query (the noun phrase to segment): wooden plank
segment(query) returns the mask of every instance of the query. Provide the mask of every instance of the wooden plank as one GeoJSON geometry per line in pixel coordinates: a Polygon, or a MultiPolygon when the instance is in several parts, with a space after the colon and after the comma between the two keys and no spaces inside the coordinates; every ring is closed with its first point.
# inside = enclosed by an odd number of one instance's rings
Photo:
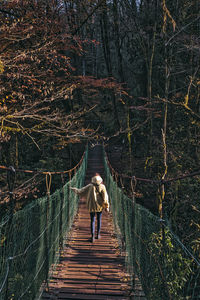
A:
{"type": "Polygon", "coordinates": [[[75,285],[80,283],[81,284],[87,283],[91,285],[93,284],[100,285],[98,284],[107,285],[114,285],[120,287],[118,288],[124,287],[124,288],[129,284],[125,283],[125,285],[122,281],[120,284],[119,280],[115,279],[114,279],[107,281],[100,279],[99,278],[97,282],[97,278],[93,279],[89,278],[73,278],[67,277],[67,278],[63,276],[58,276],[60,277],[55,277],[55,278],[50,280],[50,284],[53,283],[58,285],[61,283],[62,285],[64,281],[65,282],[71,284],[71,283],[75,285]]]}
{"type": "MultiPolygon", "coordinates": [[[[80,282],[78,281],[75,285],[74,282],[68,281],[64,281],[64,284],[67,284],[67,287],[70,289],[74,289],[81,290],[95,288],[95,289],[105,291],[105,290],[116,291],[121,290],[123,287],[123,285],[120,286],[119,284],[110,284],[112,283],[107,284],[104,282],[95,284],[97,283],[93,282],[95,283],[84,282],[80,282]]],[[[56,283],[58,282],[54,282],[57,288],[59,285],[56,283]]],[[[59,293],[61,290],[62,289],[59,289],[59,293]]],[[[63,287],[64,287],[63,283],[62,286],[63,287]]],[[[69,291],[68,289],[67,291],[69,291]]]]}
{"type": "MultiPolygon", "coordinates": [[[[78,294],[63,293],[54,296],[53,294],[51,300],[63,300],[63,299],[67,300],[71,299],[88,300],[127,300],[131,298],[124,296],[119,296],[103,295],[93,294],[95,295],[87,294],[78,294]]],[[[47,293],[45,297],[45,295],[43,296],[44,298],[42,299],[50,299],[47,293]]]]}
{"type": "MultiPolygon", "coordinates": [[[[78,269],[82,268],[91,269],[96,268],[94,269],[101,267],[101,269],[110,269],[110,265],[108,264],[109,265],[103,264],[105,265],[94,264],[88,263],[90,264],[85,263],[84,265],[79,265],[81,264],[78,265],[75,263],[69,261],[64,264],[62,264],[66,266],[66,268],[71,269],[73,268],[76,269],[80,270],[78,269]]],[[[123,265],[119,264],[115,266],[114,266],[112,270],[119,270],[122,266],[123,265]]],[[[59,268],[60,267],[56,268],[59,269],[59,268]]]]}
{"type": "Polygon", "coordinates": [[[103,289],[98,289],[94,286],[90,288],[83,287],[78,289],[76,286],[76,288],[72,288],[68,287],[67,288],[63,287],[60,287],[59,290],[59,294],[63,293],[80,294],[89,294],[87,295],[96,294],[118,296],[122,296],[126,295],[126,291],[117,290],[103,289]]]}

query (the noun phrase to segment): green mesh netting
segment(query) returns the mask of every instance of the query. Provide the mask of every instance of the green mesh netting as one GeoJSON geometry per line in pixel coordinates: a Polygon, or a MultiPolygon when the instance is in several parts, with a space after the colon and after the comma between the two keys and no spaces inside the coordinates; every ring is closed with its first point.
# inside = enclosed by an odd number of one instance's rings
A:
{"type": "Polygon", "coordinates": [[[62,245],[64,235],[66,236],[70,229],[78,207],[78,201],[79,197],[70,191],[70,185],[74,186],[81,187],[84,182],[88,152],[86,151],[84,159],[79,169],[73,177],[62,189],[58,190],[48,198],[46,197],[35,200],[29,205],[22,210],[17,212],[12,216],[6,216],[0,224],[0,241],[1,245],[0,252],[0,300],[17,300],[21,299],[24,300],[39,299],[42,292],[42,284],[47,281],[50,274],[52,266],[55,264],[59,257],[59,250],[62,245]]]}
{"type": "Polygon", "coordinates": [[[142,206],[136,203],[134,199],[128,198],[117,185],[110,172],[105,153],[104,154],[105,178],[111,204],[111,208],[116,232],[118,239],[123,251],[125,252],[127,269],[132,278],[132,286],[134,290],[134,272],[136,273],[142,285],[146,298],[153,300],[173,300],[200,299],[200,263],[179,240],[173,233],[168,225],[142,206]]]}

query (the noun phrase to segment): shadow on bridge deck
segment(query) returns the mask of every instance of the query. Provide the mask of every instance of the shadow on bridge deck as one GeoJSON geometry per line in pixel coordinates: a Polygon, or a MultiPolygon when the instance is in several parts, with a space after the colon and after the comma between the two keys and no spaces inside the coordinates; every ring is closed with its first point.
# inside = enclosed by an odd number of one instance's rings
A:
{"type": "MultiPolygon", "coordinates": [[[[93,243],[90,242],[90,225],[89,214],[85,206],[84,200],[81,198],[78,213],[72,228],[70,239],[64,247],[60,261],[49,283],[49,292],[43,292],[42,300],[53,299],[61,300],[66,299],[115,299],[145,299],[141,290],[141,286],[138,284],[134,294],[131,296],[131,288],[129,282],[129,276],[125,273],[124,259],[120,254],[118,247],[117,240],[114,234],[112,222],[112,218],[111,213],[103,212],[102,221],[101,239],[97,240],[93,243]]],[[[96,171],[103,176],[102,150],[100,146],[96,146],[89,150],[87,174],[86,175],[86,185],[96,171]]]]}

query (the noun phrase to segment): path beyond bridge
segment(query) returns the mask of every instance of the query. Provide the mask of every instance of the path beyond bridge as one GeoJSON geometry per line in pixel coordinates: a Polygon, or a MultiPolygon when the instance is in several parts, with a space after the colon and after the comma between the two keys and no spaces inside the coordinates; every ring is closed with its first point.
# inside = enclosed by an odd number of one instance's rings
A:
{"type": "MultiPolygon", "coordinates": [[[[49,291],[45,291],[42,296],[42,300],[54,299],[58,300],[69,299],[92,299],[96,300],[101,299],[122,299],[145,300],[138,278],[136,278],[134,293],[131,288],[128,275],[125,270],[125,260],[119,249],[116,236],[114,232],[111,213],[103,212],[102,221],[101,239],[97,240],[93,243],[90,242],[90,225],[89,214],[85,205],[84,199],[80,199],[79,209],[76,217],[69,237],[64,246],[60,260],[49,282],[49,291]]],[[[85,183],[89,183],[92,176],[96,171],[103,176],[102,147],[98,145],[89,149],[88,164],[85,183]]]]}

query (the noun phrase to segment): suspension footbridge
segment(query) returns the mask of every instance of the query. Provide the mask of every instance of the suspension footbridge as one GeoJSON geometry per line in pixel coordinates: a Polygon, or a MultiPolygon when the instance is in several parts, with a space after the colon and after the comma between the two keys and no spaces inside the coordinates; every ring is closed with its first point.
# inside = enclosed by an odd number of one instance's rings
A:
{"type": "MultiPolygon", "coordinates": [[[[42,300],[52,299],[53,296],[56,299],[122,299],[130,299],[130,295],[140,297],[139,299],[145,299],[138,280],[137,289],[134,293],[131,290],[129,274],[125,271],[124,257],[121,255],[117,239],[114,232],[113,224],[111,214],[103,212],[101,235],[101,239],[97,240],[91,244],[90,239],[90,227],[89,214],[85,205],[84,199],[80,199],[79,208],[72,228],[70,237],[63,250],[60,262],[52,276],[49,285],[49,292],[44,292],[42,296],[42,300]]],[[[95,172],[102,174],[104,173],[101,145],[89,150],[88,163],[85,182],[86,184],[90,182],[91,178],[95,172]]]]}
{"type": "Polygon", "coordinates": [[[47,195],[48,196],[35,200],[17,213],[5,215],[0,224],[0,300],[16,300],[81,299],[142,299],[163,300],[200,299],[200,264],[198,259],[181,243],[179,239],[171,230],[167,220],[162,220],[143,207],[136,203],[134,198],[127,197],[119,187],[110,169],[105,151],[102,146],[98,145],[85,151],[84,157],[73,171],[68,172],[68,179],[61,189],[51,195],[49,190],[51,174],[46,173],[47,195]],[[84,200],[71,192],[70,186],[80,187],[89,182],[95,171],[102,174],[108,191],[111,204],[111,213],[103,212],[102,237],[93,243],[89,242],[89,215],[85,207],[84,200]]]}

